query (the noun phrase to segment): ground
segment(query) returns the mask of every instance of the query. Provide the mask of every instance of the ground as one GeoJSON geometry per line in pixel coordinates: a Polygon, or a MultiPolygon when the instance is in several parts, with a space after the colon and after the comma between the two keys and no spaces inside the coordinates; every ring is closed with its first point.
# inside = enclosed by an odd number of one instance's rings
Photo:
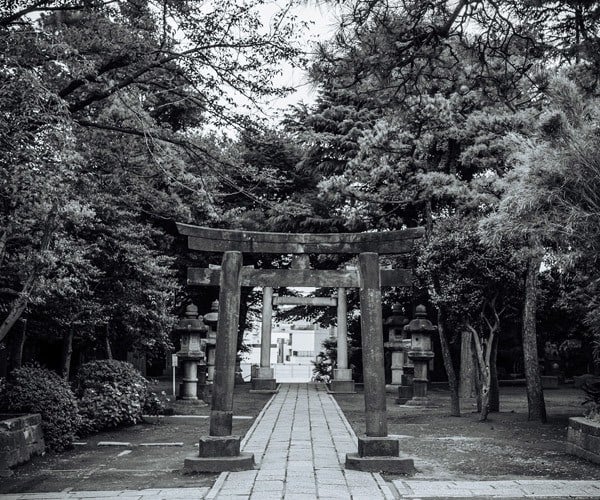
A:
{"type": "MultiPolygon", "coordinates": [[[[414,458],[418,471],[414,479],[433,479],[482,480],[527,478],[552,479],[600,479],[600,466],[565,453],[565,443],[569,416],[581,416],[583,396],[582,390],[569,387],[544,391],[548,415],[548,423],[543,425],[536,422],[528,422],[525,387],[501,387],[501,413],[491,413],[487,422],[479,422],[472,400],[463,405],[463,415],[459,417],[449,417],[449,392],[441,390],[431,390],[430,395],[437,408],[416,409],[395,404],[394,395],[388,395],[388,432],[400,439],[401,453],[414,458]]],[[[354,395],[337,395],[336,398],[357,435],[364,434],[364,400],[362,392],[354,395]]]]}
{"type": "MultiPolygon", "coordinates": [[[[448,417],[449,395],[447,391],[434,389],[430,391],[432,401],[437,404],[437,408],[411,408],[395,405],[393,394],[388,396],[388,416],[389,434],[399,437],[402,454],[413,457],[418,471],[414,479],[490,480],[495,479],[573,479],[600,480],[600,466],[566,454],[564,450],[569,416],[582,415],[582,391],[571,387],[545,391],[549,423],[528,422],[525,387],[502,387],[501,392],[501,412],[490,415],[488,422],[480,423],[470,400],[465,404],[462,417],[448,417]]],[[[68,487],[74,490],[99,490],[188,487],[210,487],[216,478],[216,474],[183,475],[182,470],[184,457],[197,453],[196,444],[200,436],[208,433],[208,419],[197,417],[209,415],[208,407],[177,404],[176,411],[189,417],[175,417],[95,435],[82,440],[86,443],[64,453],[35,458],[30,463],[15,469],[15,476],[0,481],[0,493],[61,491],[68,487]],[[182,442],[183,446],[144,447],[140,444],[152,442],[182,442]],[[109,447],[97,446],[100,441],[129,442],[130,446],[109,447]]],[[[246,432],[270,396],[249,393],[249,385],[236,387],[234,405],[234,432],[242,435],[246,432]]],[[[364,433],[364,398],[362,392],[352,395],[337,395],[336,399],[358,436],[364,433]]],[[[387,475],[386,480],[396,479],[387,475]]]]}
{"type": "MultiPolygon", "coordinates": [[[[0,493],[61,491],[68,487],[74,490],[100,490],[193,487],[211,486],[219,475],[215,474],[184,475],[182,469],[185,457],[197,454],[198,437],[208,434],[208,417],[210,411],[207,405],[201,406],[168,402],[180,417],[169,417],[162,419],[150,418],[143,424],[93,435],[80,440],[82,444],[62,453],[36,457],[26,464],[14,469],[14,476],[0,480],[0,493]],[[130,446],[97,446],[102,441],[130,443],[130,446]],[[141,443],[183,443],[183,446],[142,446],[141,443]]],[[[243,436],[250,427],[266,402],[270,399],[270,395],[248,393],[250,388],[247,384],[235,388],[233,433],[243,436]]],[[[159,391],[167,387],[157,387],[159,391]]]]}

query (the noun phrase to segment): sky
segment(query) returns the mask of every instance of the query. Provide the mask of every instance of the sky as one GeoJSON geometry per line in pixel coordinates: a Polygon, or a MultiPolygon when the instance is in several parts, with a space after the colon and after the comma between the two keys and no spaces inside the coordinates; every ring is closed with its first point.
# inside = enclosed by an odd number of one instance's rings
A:
{"type": "MultiPolygon", "coordinates": [[[[282,74],[275,79],[278,84],[295,88],[295,92],[283,98],[278,98],[265,102],[264,111],[266,115],[276,121],[287,107],[301,102],[310,103],[314,101],[316,96],[315,88],[310,84],[307,74],[302,70],[287,65],[282,68],[282,74]]],[[[300,19],[310,23],[310,27],[306,33],[306,46],[310,53],[317,42],[329,39],[334,34],[336,25],[336,13],[332,5],[316,5],[317,2],[306,2],[305,5],[295,7],[294,12],[300,19]]],[[[275,10],[279,8],[276,1],[264,5],[265,20],[266,24],[275,10]]]]}

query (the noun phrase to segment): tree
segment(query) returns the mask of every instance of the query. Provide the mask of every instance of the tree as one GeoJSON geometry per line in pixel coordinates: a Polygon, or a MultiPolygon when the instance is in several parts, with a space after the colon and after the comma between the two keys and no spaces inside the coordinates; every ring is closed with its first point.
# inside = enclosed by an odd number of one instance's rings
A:
{"type": "MultiPolygon", "coordinates": [[[[321,195],[351,220],[362,220],[368,227],[391,228],[423,224],[431,235],[438,221],[455,216],[478,219],[498,204],[501,189],[497,182],[511,170],[509,159],[514,144],[507,138],[510,132],[520,131],[524,137],[530,135],[529,124],[539,109],[548,80],[544,64],[556,55],[544,40],[545,31],[522,14],[523,2],[390,2],[382,0],[367,1],[340,1],[347,9],[335,39],[324,45],[313,68],[313,76],[329,94],[342,93],[369,100],[377,110],[385,110],[358,136],[359,147],[342,172],[320,181],[321,195]]],[[[440,315],[442,346],[447,345],[443,321],[448,315],[441,303],[440,315]]],[[[450,355],[443,355],[451,383],[455,378],[450,355]]],[[[453,390],[453,413],[458,407],[458,392],[453,390]]],[[[430,288],[435,289],[437,277],[431,275],[430,288]]]]}
{"type": "MultiPolygon", "coordinates": [[[[535,136],[529,140],[517,138],[514,157],[515,169],[505,180],[504,193],[497,210],[488,217],[483,226],[491,239],[499,239],[508,235],[521,237],[524,251],[528,257],[527,292],[524,332],[530,340],[528,355],[537,360],[535,325],[536,285],[540,262],[551,257],[561,266],[586,261],[597,250],[598,208],[597,182],[599,178],[596,151],[598,104],[594,99],[586,99],[571,82],[557,78],[550,89],[548,106],[538,121],[535,136]]],[[[527,395],[534,405],[530,410],[530,418],[546,419],[541,390],[527,395]]],[[[596,305],[592,300],[585,319],[592,328],[598,328],[595,320],[598,316],[596,305]]],[[[597,274],[593,271],[585,280],[593,289],[597,274]]],[[[527,376],[540,378],[536,370],[527,376]]]]}
{"type": "Polygon", "coordinates": [[[264,97],[286,91],[271,85],[272,67],[282,60],[299,62],[300,51],[294,44],[296,22],[283,5],[267,26],[262,23],[259,0],[246,3],[227,2],[149,1],[83,2],[20,0],[0,3],[0,41],[5,48],[1,69],[0,167],[3,181],[0,186],[0,259],[5,317],[0,327],[0,341],[28,308],[90,292],[92,302],[105,312],[98,317],[133,335],[127,337],[139,343],[142,329],[157,331],[166,327],[165,308],[174,292],[169,270],[168,245],[163,245],[165,220],[215,220],[221,216],[216,200],[222,191],[237,189],[231,174],[237,166],[221,153],[218,138],[205,132],[207,123],[237,125],[247,122],[244,110],[264,97]],[[123,308],[107,309],[120,296],[123,308]],[[234,93],[246,100],[247,106],[237,104],[234,93]],[[67,287],[54,293],[58,285],[67,287]]]}
{"type": "Polygon", "coordinates": [[[476,220],[455,217],[446,219],[437,223],[429,241],[419,257],[419,272],[431,281],[433,275],[440,285],[431,290],[431,299],[435,305],[446,313],[448,323],[455,326],[455,331],[466,329],[471,333],[477,359],[481,386],[481,420],[485,420],[490,409],[490,394],[492,390],[495,368],[498,340],[505,322],[518,310],[519,298],[515,291],[521,289],[519,268],[510,261],[508,248],[499,248],[481,242],[477,230],[476,220]]]}

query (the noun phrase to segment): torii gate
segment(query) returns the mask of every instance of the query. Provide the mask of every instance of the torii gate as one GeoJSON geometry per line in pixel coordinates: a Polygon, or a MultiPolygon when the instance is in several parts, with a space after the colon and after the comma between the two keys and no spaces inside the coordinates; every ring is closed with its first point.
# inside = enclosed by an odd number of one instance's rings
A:
{"type": "Polygon", "coordinates": [[[348,366],[347,335],[347,316],[346,289],[341,287],[337,288],[337,297],[306,297],[278,296],[273,294],[272,288],[264,287],[263,292],[262,330],[260,367],[256,379],[252,379],[253,390],[263,392],[265,388],[269,392],[274,392],[276,381],[273,377],[273,372],[270,366],[270,351],[272,327],[272,306],[283,305],[330,307],[337,307],[337,360],[333,379],[329,385],[329,393],[355,393],[354,382],[352,378],[352,371],[348,366]]]}
{"type": "Polygon", "coordinates": [[[200,439],[198,457],[186,459],[185,468],[192,471],[240,470],[253,467],[253,456],[245,456],[239,452],[240,436],[232,436],[233,395],[237,333],[239,324],[240,290],[242,286],[262,287],[269,289],[276,287],[311,287],[360,288],[360,296],[363,368],[366,421],[366,436],[359,437],[358,454],[348,454],[345,467],[363,470],[388,470],[396,472],[406,472],[413,469],[412,459],[400,459],[398,441],[388,437],[385,383],[381,299],[381,286],[410,286],[413,271],[405,269],[379,269],[379,254],[404,254],[412,251],[415,241],[424,235],[423,227],[385,232],[316,234],[302,233],[274,233],[215,229],[177,223],[179,234],[187,236],[189,249],[207,252],[223,252],[221,269],[188,268],[187,285],[220,286],[219,299],[219,317],[209,435],[200,439]],[[332,270],[308,269],[308,254],[358,254],[358,269],[332,270]],[[291,269],[256,269],[242,266],[242,253],[293,254],[294,261],[291,269]]]}

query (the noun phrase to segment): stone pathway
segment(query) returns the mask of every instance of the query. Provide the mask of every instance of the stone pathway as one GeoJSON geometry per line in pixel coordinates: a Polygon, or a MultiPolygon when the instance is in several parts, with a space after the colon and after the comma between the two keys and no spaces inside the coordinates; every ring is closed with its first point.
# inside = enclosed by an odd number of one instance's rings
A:
{"type": "Polygon", "coordinates": [[[600,499],[600,483],[596,481],[505,480],[501,481],[430,481],[403,479],[386,484],[379,474],[344,470],[345,454],[357,450],[356,437],[336,402],[319,384],[283,384],[258,417],[242,442],[242,450],[254,453],[257,466],[253,471],[222,473],[212,488],[175,488],[109,491],[65,491],[53,493],[25,493],[0,495],[0,500],[79,500],[102,499],[157,500],[296,499],[300,500],[323,499],[371,500],[384,499],[509,499],[600,499]]]}
{"type": "Polygon", "coordinates": [[[336,402],[320,385],[308,384],[284,384],[244,439],[241,450],[254,453],[258,470],[226,473],[219,479],[206,498],[293,499],[364,499],[374,500],[395,497],[378,474],[344,470],[346,453],[356,452],[357,447],[355,435],[336,402]]]}
{"type": "Polygon", "coordinates": [[[460,499],[482,498],[487,499],[523,499],[527,498],[544,499],[600,499],[600,481],[528,480],[473,481],[434,481],[394,480],[393,484],[401,499],[431,499],[450,498],[455,500],[460,499]]]}

